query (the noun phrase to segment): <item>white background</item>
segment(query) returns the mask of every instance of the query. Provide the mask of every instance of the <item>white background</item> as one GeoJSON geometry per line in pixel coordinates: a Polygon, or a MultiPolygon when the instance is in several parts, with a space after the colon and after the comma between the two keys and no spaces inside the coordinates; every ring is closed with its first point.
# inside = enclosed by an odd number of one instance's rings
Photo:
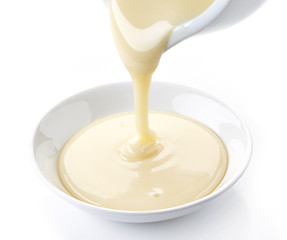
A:
{"type": "Polygon", "coordinates": [[[287,2],[283,0],[270,0],[253,15],[236,26],[212,34],[193,37],[165,53],[158,69],[154,76],[154,81],[166,81],[184,84],[206,91],[216,96],[238,111],[248,124],[253,135],[254,149],[251,163],[245,174],[234,187],[207,207],[191,215],[166,222],[149,224],[125,224],[106,221],[81,211],[54,195],[38,178],[33,165],[32,144],[33,132],[42,116],[58,102],[80,91],[103,84],[122,81],[129,81],[129,77],[118,56],[110,33],[108,13],[100,0],[0,0],[0,147],[0,220],[0,239],[66,239],[70,240],[79,239],[122,239],[126,240],[159,239],[226,239],[230,240],[245,239],[287,239],[287,156],[287,68],[287,37],[286,33],[287,13],[287,2]]]}

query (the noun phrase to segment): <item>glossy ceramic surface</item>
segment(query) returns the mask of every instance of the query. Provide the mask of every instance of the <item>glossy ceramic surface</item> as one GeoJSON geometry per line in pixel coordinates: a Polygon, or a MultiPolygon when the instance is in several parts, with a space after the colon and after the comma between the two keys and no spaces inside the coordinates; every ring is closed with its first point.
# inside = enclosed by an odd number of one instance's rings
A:
{"type": "MultiPolygon", "coordinates": [[[[231,0],[215,0],[213,4],[206,10],[201,14],[195,18],[180,25],[176,27],[173,31],[171,35],[168,43],[167,48],[168,49],[187,38],[199,32],[205,28],[215,20],[223,11],[227,6],[231,0]]],[[[107,6],[108,8],[108,0],[103,0],[104,2],[107,6]]]]}
{"type": "Polygon", "coordinates": [[[82,202],[72,197],[64,188],[59,178],[57,168],[57,156],[64,143],[74,134],[79,130],[91,122],[113,114],[122,112],[133,111],[133,95],[131,82],[125,82],[102,86],[80,93],[69,98],[58,105],[49,112],[41,121],[36,131],[34,138],[34,151],[36,168],[40,176],[49,187],[58,195],[74,205],[104,218],[117,221],[138,223],[139,222],[152,222],[170,219],[190,213],[196,210],[230,188],[241,176],[244,172],[250,160],[252,145],[251,137],[248,129],[246,125],[233,111],[220,101],[206,93],[186,86],[161,82],[153,82],[151,87],[150,96],[150,110],[156,110],[174,112],[192,118],[205,124],[217,133],[223,140],[227,148],[229,156],[229,164],[227,172],[223,180],[214,192],[203,198],[185,205],[167,209],[141,212],[139,211],[122,211],[102,208],[82,202]]]}

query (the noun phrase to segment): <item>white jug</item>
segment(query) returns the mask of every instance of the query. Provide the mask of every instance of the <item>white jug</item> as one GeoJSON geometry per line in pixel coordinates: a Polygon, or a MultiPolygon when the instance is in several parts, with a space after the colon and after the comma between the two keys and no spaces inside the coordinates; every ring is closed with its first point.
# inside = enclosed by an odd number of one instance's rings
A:
{"type": "MultiPolygon", "coordinates": [[[[258,9],[266,0],[215,0],[213,4],[199,16],[176,27],[173,31],[171,35],[167,46],[167,50],[185,39],[195,34],[200,32],[205,29],[204,33],[209,32],[217,31],[225,28],[235,24],[241,21],[250,15],[258,9]]],[[[106,4],[110,0],[103,0],[106,4]]]]}

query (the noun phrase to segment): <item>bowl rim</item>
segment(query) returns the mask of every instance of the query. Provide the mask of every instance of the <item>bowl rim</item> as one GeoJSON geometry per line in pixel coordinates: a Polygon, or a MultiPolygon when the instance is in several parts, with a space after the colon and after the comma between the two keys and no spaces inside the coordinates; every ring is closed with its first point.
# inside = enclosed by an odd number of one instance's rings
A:
{"type": "Polygon", "coordinates": [[[87,89],[68,97],[61,101],[48,111],[41,119],[35,129],[32,140],[32,147],[33,153],[32,164],[37,174],[42,180],[50,190],[63,199],[67,200],[70,202],[85,208],[96,210],[100,213],[106,213],[123,215],[127,216],[128,215],[132,216],[137,215],[148,215],[161,214],[175,212],[183,210],[197,206],[217,197],[226,191],[236,183],[246,170],[250,162],[252,153],[252,137],[249,129],[245,121],[233,110],[227,105],[216,97],[204,91],[182,84],[173,83],[161,81],[153,81],[151,85],[151,89],[157,85],[167,86],[170,88],[175,88],[175,87],[188,89],[190,91],[204,97],[216,102],[232,113],[239,120],[243,127],[244,132],[246,133],[247,139],[245,156],[242,159],[246,159],[244,167],[240,170],[238,174],[231,178],[225,185],[202,198],[185,204],[169,208],[160,209],[156,210],[140,211],[133,211],[112,209],[98,206],[86,203],[71,196],[62,191],[50,182],[42,173],[37,163],[36,153],[35,148],[35,137],[38,131],[40,125],[43,119],[49,114],[60,106],[70,101],[77,96],[84,95],[91,91],[101,91],[101,90],[124,85],[130,85],[133,83],[126,81],[122,81],[124,82],[119,82],[106,84],[97,86],[93,88],[87,89]]]}

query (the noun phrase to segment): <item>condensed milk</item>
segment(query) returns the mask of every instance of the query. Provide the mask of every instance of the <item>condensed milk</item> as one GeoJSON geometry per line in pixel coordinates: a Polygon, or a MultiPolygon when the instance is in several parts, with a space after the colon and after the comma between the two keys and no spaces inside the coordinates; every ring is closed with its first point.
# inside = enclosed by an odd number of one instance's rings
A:
{"type": "Polygon", "coordinates": [[[225,174],[228,163],[228,158],[225,146],[221,140],[212,130],[200,123],[177,114],[162,112],[148,112],[149,89],[152,76],[166,47],[171,32],[178,25],[199,15],[211,5],[214,0],[110,0],[111,26],[116,45],[123,62],[130,74],[133,82],[134,94],[135,113],[124,113],[99,120],[89,125],[73,136],[65,145],[59,155],[59,175],[65,187],[72,196],[83,201],[102,207],[121,210],[138,211],[155,210],[178,206],[201,198],[209,194],[219,185],[225,174]]]}

